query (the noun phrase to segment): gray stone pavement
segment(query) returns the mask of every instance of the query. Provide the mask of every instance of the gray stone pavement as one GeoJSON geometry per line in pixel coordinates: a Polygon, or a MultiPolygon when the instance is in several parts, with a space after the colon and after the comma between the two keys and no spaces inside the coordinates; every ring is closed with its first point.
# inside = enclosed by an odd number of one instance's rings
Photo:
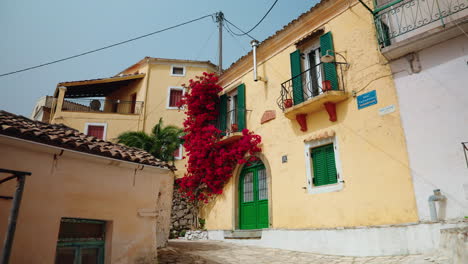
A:
{"type": "Polygon", "coordinates": [[[339,264],[430,264],[436,263],[441,264],[450,264],[449,259],[440,254],[424,255],[389,256],[375,257],[354,257],[323,255],[311,253],[267,248],[240,245],[222,241],[200,241],[170,240],[167,247],[158,250],[158,258],[159,264],[177,264],[181,263],[208,264],[215,264],[219,263],[224,264],[284,264],[294,263],[339,264]]]}

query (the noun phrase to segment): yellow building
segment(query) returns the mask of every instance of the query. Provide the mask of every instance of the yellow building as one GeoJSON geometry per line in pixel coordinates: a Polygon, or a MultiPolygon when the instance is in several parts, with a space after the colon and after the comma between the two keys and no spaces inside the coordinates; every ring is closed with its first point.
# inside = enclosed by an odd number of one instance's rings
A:
{"type": "Polygon", "coordinates": [[[158,160],[146,152],[87,136],[72,128],[61,125],[46,124],[0,110],[0,238],[5,242],[2,246],[2,263],[96,263],[105,264],[154,263],[156,256],[156,248],[166,244],[169,232],[174,168],[166,162],[158,160]]]}
{"type": "MultiPolygon", "coordinates": [[[[59,83],[54,93],[50,116],[50,123],[61,123],[74,128],[86,134],[92,135],[105,140],[113,141],[120,134],[127,131],[143,131],[148,134],[161,117],[165,125],[175,125],[181,127],[185,115],[175,106],[185,92],[182,85],[204,72],[212,72],[216,70],[216,66],[208,61],[202,61],[167,59],[147,57],[112,77],[100,79],[65,82],[59,83]]],[[[181,147],[177,158],[181,158],[183,152],[181,147]]],[[[176,164],[183,168],[181,159],[176,164]]],[[[34,116],[45,116],[35,112],[34,116]]],[[[184,172],[177,172],[181,176],[184,172]]]]}
{"type": "MultiPolygon", "coordinates": [[[[221,95],[221,120],[226,120],[222,127],[228,129],[235,123],[254,132],[262,137],[262,152],[259,156],[261,163],[251,167],[237,167],[221,195],[205,206],[201,216],[205,218],[210,239],[228,239],[232,242],[330,254],[362,256],[420,253],[437,247],[440,225],[418,224],[418,216],[396,92],[389,63],[380,53],[372,13],[358,1],[327,0],[321,2],[256,47],[256,77],[253,65],[253,51],[242,57],[220,76],[220,84],[224,89],[221,95]]],[[[223,140],[234,140],[237,134],[230,134],[223,140]]],[[[364,1],[371,7],[372,1],[364,1]]]]}

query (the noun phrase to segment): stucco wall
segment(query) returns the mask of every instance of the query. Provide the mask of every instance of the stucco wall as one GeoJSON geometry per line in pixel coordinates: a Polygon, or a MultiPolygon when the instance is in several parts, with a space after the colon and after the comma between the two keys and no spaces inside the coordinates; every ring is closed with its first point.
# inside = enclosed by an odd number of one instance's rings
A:
{"type": "MultiPolygon", "coordinates": [[[[0,136],[0,147],[1,151],[0,168],[32,172],[32,176],[27,177],[16,230],[10,263],[54,263],[60,220],[63,217],[94,219],[107,221],[105,263],[133,263],[138,259],[155,257],[157,245],[163,245],[168,234],[173,178],[169,171],[146,166],[140,171],[141,165],[133,164],[76,153],[66,150],[60,155],[61,150],[20,141],[0,136]],[[156,212],[157,216],[140,216],[138,212],[143,209],[147,212],[156,212]]],[[[11,201],[0,200],[0,237],[4,238],[11,201]]],[[[11,195],[15,184],[13,180],[7,184],[0,185],[0,195],[11,195]]]]}
{"type": "MultiPolygon", "coordinates": [[[[243,73],[240,69],[239,74],[226,73],[228,77],[222,78],[222,85],[228,90],[244,82],[246,88],[246,109],[251,110],[247,114],[247,128],[262,136],[262,153],[268,163],[271,193],[270,205],[270,227],[276,229],[292,229],[325,228],[345,226],[360,226],[405,223],[418,221],[411,177],[409,172],[406,146],[401,125],[397,98],[389,67],[379,52],[371,15],[362,5],[355,5],[340,14],[339,8],[330,7],[332,2],[327,2],[324,9],[304,17],[288,32],[280,34],[265,47],[259,46],[258,57],[267,59],[259,62],[259,76],[268,79],[267,83],[253,81],[251,66],[243,73]],[[308,132],[301,132],[296,121],[287,119],[275,103],[280,94],[281,83],[291,78],[289,54],[296,49],[293,43],[309,32],[322,27],[333,34],[335,50],[344,55],[350,65],[345,74],[345,89],[349,92],[356,91],[360,94],[373,90],[377,92],[378,104],[358,110],[355,98],[351,97],[337,104],[337,122],[330,122],[328,114],[324,109],[307,115],[308,132]],[[339,157],[342,171],[343,187],[340,191],[317,194],[310,194],[304,189],[307,185],[305,147],[304,140],[312,136],[316,136],[325,131],[334,131],[339,149],[339,157]],[[266,110],[276,110],[276,119],[260,125],[261,117],[266,110]],[[395,112],[381,116],[377,110],[390,105],[397,107],[395,112]],[[270,48],[281,42],[290,43],[283,47],[270,48]],[[282,163],[282,155],[288,155],[288,163],[282,163]],[[325,20],[322,14],[328,14],[331,20],[325,20]],[[302,35],[298,33],[300,28],[306,28],[302,35]]],[[[224,193],[205,208],[204,215],[208,230],[227,230],[236,228],[237,222],[237,172],[224,189],[224,193]]],[[[252,58],[247,57],[249,65],[252,58]]]]}
{"type": "Polygon", "coordinates": [[[401,109],[403,126],[405,133],[419,216],[421,220],[430,220],[428,197],[433,194],[433,189],[440,189],[447,198],[446,204],[439,209],[441,219],[463,218],[468,215],[468,171],[461,143],[468,141],[468,111],[466,106],[468,101],[468,90],[466,89],[468,81],[467,66],[468,57],[466,51],[468,47],[468,39],[463,35],[418,52],[421,68],[421,73],[410,74],[410,67],[405,57],[391,63],[401,109]]]}
{"type": "Polygon", "coordinates": [[[62,111],[60,114],[60,118],[55,117],[54,123],[61,123],[78,130],[81,132],[84,132],[87,123],[101,123],[106,124],[106,131],[105,140],[113,141],[122,133],[129,131],[137,131],[138,127],[142,127],[142,119],[141,115],[135,114],[126,114],[104,113],[70,112],[72,111],[62,111]]]}
{"type": "MultiPolygon", "coordinates": [[[[152,62],[150,63],[149,84],[146,105],[145,126],[144,131],[150,133],[155,124],[157,124],[160,118],[163,118],[164,125],[173,125],[182,128],[183,121],[185,117],[183,110],[173,109],[168,109],[169,93],[169,87],[182,87],[183,84],[188,84],[190,79],[195,79],[196,76],[200,76],[204,72],[212,72],[212,69],[203,64],[181,63],[152,62]],[[181,66],[185,66],[185,76],[171,76],[171,65],[181,66]]],[[[185,168],[186,160],[176,160],[175,164],[178,169],[175,173],[177,177],[182,177],[185,172],[185,168]]]]}

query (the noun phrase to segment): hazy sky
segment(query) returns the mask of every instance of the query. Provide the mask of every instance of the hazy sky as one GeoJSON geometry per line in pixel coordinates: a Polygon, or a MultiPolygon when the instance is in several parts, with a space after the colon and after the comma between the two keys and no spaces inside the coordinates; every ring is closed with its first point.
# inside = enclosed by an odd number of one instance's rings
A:
{"type": "MultiPolygon", "coordinates": [[[[0,2],[0,74],[63,58],[128,39],[219,11],[223,12],[226,18],[244,30],[248,30],[260,20],[275,0],[200,0],[196,1],[182,0],[163,1],[157,0],[124,1],[120,0],[82,0],[78,1],[56,0],[27,1],[23,0],[5,0],[0,2]]],[[[8,76],[0,77],[0,109],[19,114],[29,116],[36,101],[42,96],[51,95],[58,82],[99,78],[112,76],[146,56],[182,59],[207,60],[217,63],[217,26],[211,18],[205,19],[179,28],[96,53],[48,66],[8,76]]],[[[261,41],[316,4],[318,0],[280,0],[261,25],[250,34],[261,41]]],[[[224,30],[223,37],[224,46],[223,63],[224,69],[250,50],[249,37],[233,37],[224,30]]]]}

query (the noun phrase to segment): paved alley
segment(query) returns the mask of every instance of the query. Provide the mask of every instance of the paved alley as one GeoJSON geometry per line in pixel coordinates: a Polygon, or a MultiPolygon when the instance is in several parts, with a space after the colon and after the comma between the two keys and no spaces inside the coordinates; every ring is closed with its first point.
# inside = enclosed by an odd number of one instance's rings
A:
{"type": "Polygon", "coordinates": [[[238,245],[233,243],[217,241],[197,241],[171,240],[166,248],[160,249],[158,253],[159,264],[174,264],[183,263],[206,264],[214,264],[219,263],[226,264],[230,263],[255,264],[310,263],[323,264],[327,263],[346,264],[392,264],[429,264],[433,263],[446,264],[451,263],[448,259],[442,256],[417,255],[374,257],[357,257],[335,256],[284,250],[238,245]]]}

